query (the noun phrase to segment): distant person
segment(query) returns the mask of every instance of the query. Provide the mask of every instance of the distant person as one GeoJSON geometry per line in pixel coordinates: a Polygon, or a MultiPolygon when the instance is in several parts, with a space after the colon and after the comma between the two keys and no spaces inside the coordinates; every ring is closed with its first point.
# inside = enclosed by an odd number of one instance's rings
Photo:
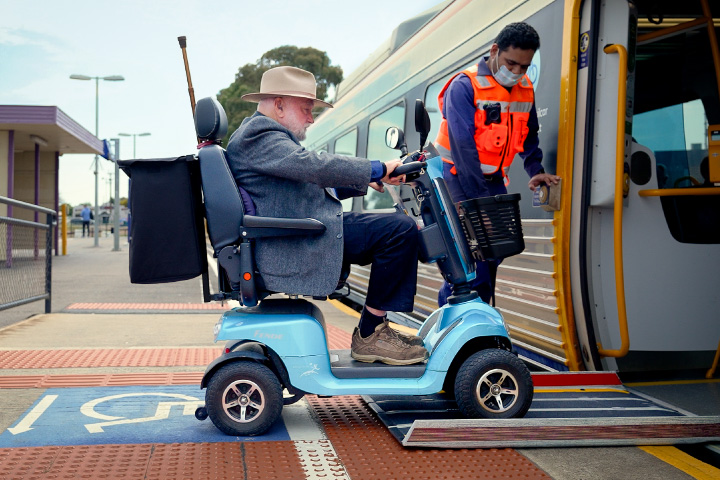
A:
{"type": "MultiPolygon", "coordinates": [[[[506,187],[509,182],[507,171],[517,154],[523,159],[526,172],[531,177],[528,186],[533,191],[542,184],[558,184],[559,176],[546,173],[541,163],[543,156],[538,137],[539,125],[535,104],[533,86],[526,73],[540,44],[538,33],[527,23],[512,23],[503,28],[492,45],[489,56],[451,78],[440,92],[438,99],[442,119],[435,143],[443,159],[443,175],[454,202],[508,193],[506,187]]],[[[470,285],[487,304],[493,298],[497,263],[493,261],[484,262],[478,261],[476,265],[476,280],[470,285]]],[[[442,306],[452,292],[449,284],[445,282],[439,293],[438,303],[442,306]]]]}
{"type": "Polygon", "coordinates": [[[714,186],[713,181],[712,183],[710,179],[709,162],[709,157],[705,156],[702,160],[699,167],[701,175],[703,179],[701,186],[705,187],[714,186]]]}
{"type": "Polygon", "coordinates": [[[658,186],[661,189],[665,187],[669,178],[667,171],[667,167],[663,164],[659,163],[656,166],[656,171],[658,186]]]}
{"type": "Polygon", "coordinates": [[[313,122],[312,108],[333,106],[316,98],[316,82],[313,74],[295,67],[281,66],[269,70],[263,74],[259,93],[245,94],[241,99],[258,103],[257,112],[245,119],[231,137],[227,147],[228,163],[237,183],[247,191],[255,203],[258,216],[319,219],[327,228],[322,235],[259,239],[255,241],[256,266],[269,290],[305,295],[325,296],[333,292],[338,284],[343,263],[372,264],[366,300],[359,323],[352,336],[351,356],[358,361],[405,365],[424,361],[429,356],[420,337],[403,335],[390,328],[386,318],[386,311],[412,312],[417,278],[418,230],[415,221],[403,213],[375,214],[343,212],[340,199],[365,194],[369,186],[383,192],[382,182],[397,185],[401,179],[388,177],[402,161],[394,159],[385,163],[361,158],[306,150],[300,143],[305,137],[306,130],[313,122]]]}
{"type": "Polygon", "coordinates": [[[81,212],[82,224],[82,237],[85,237],[85,232],[87,227],[88,237],[90,234],[90,221],[93,217],[91,210],[88,205],[84,205],[84,207],[81,212]]]}

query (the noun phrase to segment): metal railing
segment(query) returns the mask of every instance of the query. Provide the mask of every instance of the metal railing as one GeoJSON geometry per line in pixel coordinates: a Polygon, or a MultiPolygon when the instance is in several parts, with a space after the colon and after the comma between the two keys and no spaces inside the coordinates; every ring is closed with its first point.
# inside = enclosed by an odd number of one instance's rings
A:
{"type": "Polygon", "coordinates": [[[51,286],[53,231],[57,214],[54,210],[0,196],[0,213],[2,213],[2,204],[6,205],[7,211],[5,216],[0,216],[0,311],[45,299],[45,313],[51,313],[51,286]],[[33,221],[13,217],[14,207],[32,211],[33,221]],[[38,222],[40,214],[45,214],[45,223],[38,222]]]}

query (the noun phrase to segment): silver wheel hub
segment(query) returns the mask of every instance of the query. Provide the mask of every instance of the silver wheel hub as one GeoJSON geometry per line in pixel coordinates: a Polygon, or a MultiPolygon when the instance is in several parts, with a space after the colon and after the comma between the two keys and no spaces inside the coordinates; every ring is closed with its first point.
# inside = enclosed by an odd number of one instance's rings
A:
{"type": "Polygon", "coordinates": [[[511,373],[503,369],[494,369],[487,372],[481,376],[477,383],[475,391],[476,398],[483,409],[493,413],[501,413],[506,411],[513,407],[517,401],[519,394],[519,389],[517,380],[511,373]]]}
{"type": "Polygon", "coordinates": [[[265,407],[265,402],[264,393],[257,384],[249,380],[238,380],[227,386],[222,395],[222,407],[228,418],[239,423],[248,423],[256,420],[263,411],[265,407]]]}

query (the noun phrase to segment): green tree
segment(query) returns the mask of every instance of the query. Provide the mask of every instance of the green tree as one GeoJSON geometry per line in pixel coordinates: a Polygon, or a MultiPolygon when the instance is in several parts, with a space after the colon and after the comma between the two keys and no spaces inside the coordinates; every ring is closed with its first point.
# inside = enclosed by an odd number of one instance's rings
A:
{"type": "Polygon", "coordinates": [[[241,100],[241,96],[248,93],[259,92],[261,79],[264,72],[271,68],[279,66],[294,66],[311,72],[315,75],[317,83],[317,98],[325,100],[330,86],[338,85],[343,79],[342,67],[330,65],[330,60],[325,52],[309,47],[299,48],[295,46],[285,45],[271,50],[263,54],[255,64],[246,64],[240,67],[233,83],[218,94],[217,98],[224,108],[228,117],[229,128],[225,143],[229,137],[238,127],[244,118],[252,115],[256,110],[256,104],[241,100]]]}

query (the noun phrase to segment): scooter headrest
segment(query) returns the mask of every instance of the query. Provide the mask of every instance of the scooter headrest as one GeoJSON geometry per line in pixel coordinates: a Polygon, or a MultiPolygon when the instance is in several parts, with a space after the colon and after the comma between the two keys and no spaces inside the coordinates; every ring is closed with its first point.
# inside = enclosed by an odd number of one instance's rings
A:
{"type": "Polygon", "coordinates": [[[195,127],[197,137],[205,141],[213,141],[222,139],[227,134],[228,128],[228,123],[226,114],[221,104],[214,97],[206,97],[197,101],[195,109],[195,127]]]}

